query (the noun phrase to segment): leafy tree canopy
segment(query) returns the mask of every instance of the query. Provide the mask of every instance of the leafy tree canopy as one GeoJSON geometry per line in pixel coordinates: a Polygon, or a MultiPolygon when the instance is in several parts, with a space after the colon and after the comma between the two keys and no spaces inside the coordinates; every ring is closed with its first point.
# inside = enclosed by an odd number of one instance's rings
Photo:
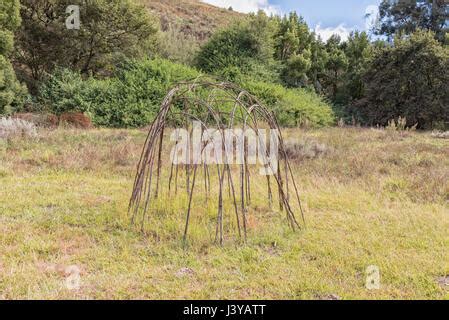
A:
{"type": "Polygon", "coordinates": [[[202,47],[197,56],[196,61],[196,65],[202,70],[206,72],[227,76],[232,80],[240,74],[250,74],[254,77],[264,79],[272,79],[277,77],[273,73],[273,68],[269,71],[274,64],[274,40],[275,25],[272,20],[261,11],[256,15],[251,15],[247,20],[233,24],[228,28],[221,30],[214,34],[210,40],[202,47]]]}
{"type": "Polygon", "coordinates": [[[137,56],[141,53],[151,51],[156,41],[158,29],[154,20],[143,6],[136,5],[134,1],[123,0],[22,0],[21,16],[23,23],[17,34],[17,55],[16,59],[17,65],[21,67],[22,75],[30,75],[33,81],[40,80],[45,73],[49,73],[56,67],[65,67],[85,73],[105,73],[109,72],[115,58],[126,56],[137,56]],[[80,11],[80,29],[67,29],[65,22],[68,16],[65,9],[70,5],[79,5],[80,11]]]}
{"type": "Polygon", "coordinates": [[[445,34],[447,30],[446,20],[449,18],[447,9],[448,5],[446,0],[399,0],[395,1],[387,0],[383,0],[379,8],[380,19],[375,34],[387,36],[391,40],[396,34],[401,33],[409,34],[419,29],[429,30],[435,32],[437,39],[442,42],[445,40],[445,34]]]}
{"type": "Polygon", "coordinates": [[[392,119],[396,119],[400,116],[407,118],[407,125],[412,126],[416,124],[421,128],[444,127],[449,123],[449,51],[447,47],[443,47],[434,39],[435,34],[431,32],[418,31],[408,37],[396,37],[394,46],[388,46],[378,49],[376,53],[371,60],[364,76],[365,96],[356,102],[356,106],[362,121],[369,125],[385,125],[392,119]]]}
{"type": "Polygon", "coordinates": [[[0,114],[7,113],[11,113],[14,109],[23,105],[26,94],[26,89],[17,81],[15,73],[8,58],[12,51],[13,47],[13,34],[15,30],[20,24],[20,16],[19,12],[20,6],[19,0],[2,0],[0,3],[0,114]]]}

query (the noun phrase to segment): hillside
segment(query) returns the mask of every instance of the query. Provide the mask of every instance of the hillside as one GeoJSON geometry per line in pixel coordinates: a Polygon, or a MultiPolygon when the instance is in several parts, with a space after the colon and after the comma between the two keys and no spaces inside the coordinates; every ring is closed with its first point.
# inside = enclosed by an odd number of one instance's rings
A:
{"type": "Polygon", "coordinates": [[[154,14],[160,18],[161,22],[161,30],[166,31],[171,24],[179,25],[181,32],[187,35],[192,36],[201,42],[209,38],[215,30],[243,17],[245,15],[234,11],[216,7],[202,2],[198,0],[136,0],[146,7],[154,14]]]}

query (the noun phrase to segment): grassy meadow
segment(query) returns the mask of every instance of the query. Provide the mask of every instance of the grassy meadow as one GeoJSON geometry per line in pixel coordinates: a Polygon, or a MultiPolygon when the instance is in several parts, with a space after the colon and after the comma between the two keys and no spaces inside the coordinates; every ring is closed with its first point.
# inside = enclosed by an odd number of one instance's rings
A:
{"type": "MultiPolygon", "coordinates": [[[[304,205],[307,228],[294,232],[289,228],[284,214],[266,204],[266,187],[263,180],[253,182],[253,205],[248,217],[249,233],[246,245],[237,238],[231,203],[226,203],[225,242],[223,247],[214,244],[216,207],[213,195],[207,202],[200,187],[194,202],[187,248],[183,245],[182,238],[187,200],[184,191],[169,197],[166,184],[146,222],[145,233],[131,224],[127,209],[137,163],[146,135],[145,130],[94,129],[82,130],[60,128],[56,130],[40,129],[37,138],[16,138],[0,141],[0,299],[344,299],[449,299],[449,140],[432,137],[430,133],[353,128],[331,128],[311,130],[287,129],[284,134],[291,140],[300,141],[304,147],[292,165],[304,205]],[[379,290],[368,290],[365,286],[366,270],[369,265],[379,266],[382,283],[379,290]],[[66,287],[67,267],[74,265],[81,270],[80,287],[72,291],[66,287]]],[[[180,191],[185,180],[180,179],[180,191]]],[[[167,176],[169,168],[161,174],[167,176]]]]}

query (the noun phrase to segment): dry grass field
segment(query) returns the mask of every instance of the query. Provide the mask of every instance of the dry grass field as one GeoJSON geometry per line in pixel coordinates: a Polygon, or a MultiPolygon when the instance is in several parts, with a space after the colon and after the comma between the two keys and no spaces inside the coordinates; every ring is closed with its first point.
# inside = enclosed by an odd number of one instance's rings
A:
{"type": "Polygon", "coordinates": [[[245,15],[237,12],[213,6],[198,0],[139,0],[136,2],[143,4],[151,12],[160,18],[162,30],[166,29],[171,24],[178,24],[182,26],[182,32],[186,35],[192,36],[199,41],[203,42],[209,38],[217,29],[228,26],[233,22],[237,20],[242,19],[245,15]]]}
{"type": "MultiPolygon", "coordinates": [[[[127,208],[137,163],[147,132],[139,130],[92,129],[84,131],[72,129],[39,130],[37,138],[15,138],[0,141],[0,298],[5,299],[149,299],[386,299],[449,299],[449,140],[432,137],[430,133],[351,128],[330,128],[315,130],[288,129],[285,134],[298,143],[293,167],[304,204],[307,228],[297,232],[290,231],[284,214],[267,206],[265,184],[255,182],[253,191],[254,203],[249,215],[249,232],[247,245],[239,241],[233,228],[227,229],[224,247],[214,245],[216,205],[199,194],[195,197],[188,246],[183,246],[182,239],[187,198],[181,193],[175,197],[161,196],[155,205],[144,233],[130,223],[127,208]],[[380,290],[368,290],[365,286],[365,270],[370,265],[378,266],[381,274],[380,290]],[[70,269],[76,267],[81,271],[79,288],[68,288],[66,281],[70,269]]],[[[227,210],[227,227],[232,224],[231,211],[227,210]]]]}

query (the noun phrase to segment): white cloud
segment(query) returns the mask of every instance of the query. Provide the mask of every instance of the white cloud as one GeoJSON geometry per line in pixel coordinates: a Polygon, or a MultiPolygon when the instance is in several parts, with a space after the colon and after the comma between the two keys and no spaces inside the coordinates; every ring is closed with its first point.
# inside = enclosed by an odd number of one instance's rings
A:
{"type": "Polygon", "coordinates": [[[256,12],[260,10],[264,11],[268,14],[280,14],[281,12],[280,8],[275,5],[271,5],[268,0],[201,0],[204,2],[214,5],[218,7],[227,8],[232,7],[236,11],[244,13],[256,12]]]}
{"type": "MultiPolygon", "coordinates": [[[[363,27],[358,26],[348,27],[342,22],[339,26],[333,27],[322,28],[320,23],[317,25],[313,31],[322,38],[323,41],[327,41],[331,36],[335,34],[340,36],[343,41],[346,41],[349,37],[351,32],[357,30],[363,30],[363,27]]],[[[374,4],[366,7],[365,12],[365,31],[369,32],[372,28],[377,22],[379,18],[379,6],[374,4]]]]}
{"type": "Polygon", "coordinates": [[[365,21],[365,25],[366,31],[370,31],[375,25],[378,21],[379,17],[379,7],[376,5],[368,5],[365,11],[366,20],[365,21]]]}
{"type": "Polygon", "coordinates": [[[315,28],[314,32],[318,35],[320,36],[323,41],[327,41],[331,36],[335,34],[340,36],[343,41],[346,41],[349,37],[350,33],[352,32],[354,28],[350,28],[346,27],[343,23],[335,27],[322,28],[320,24],[318,24],[315,28]]]}

